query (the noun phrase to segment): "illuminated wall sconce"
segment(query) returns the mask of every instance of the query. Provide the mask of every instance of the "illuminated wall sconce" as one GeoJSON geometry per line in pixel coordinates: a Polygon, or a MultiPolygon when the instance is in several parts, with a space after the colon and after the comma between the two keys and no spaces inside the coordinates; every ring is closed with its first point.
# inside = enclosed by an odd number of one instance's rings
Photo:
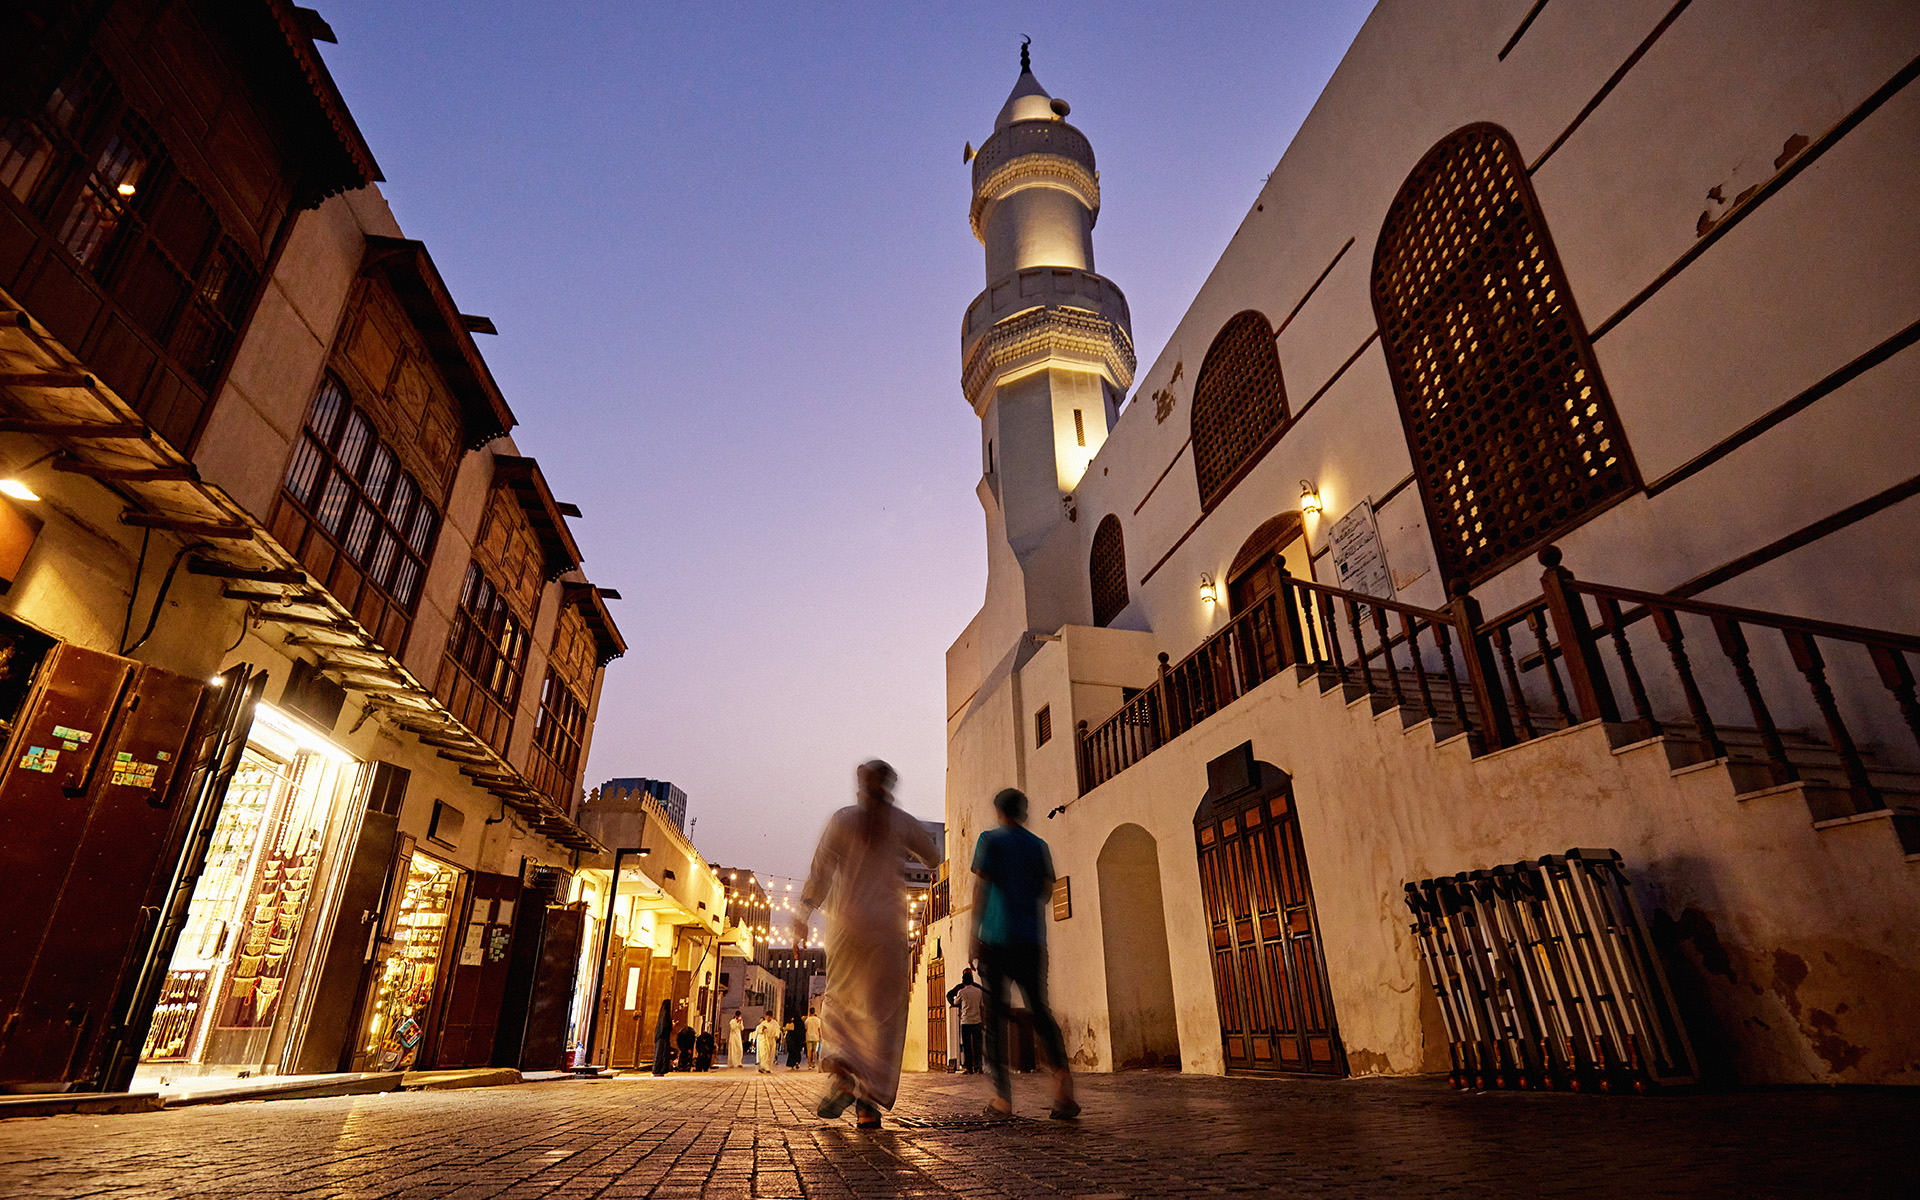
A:
{"type": "Polygon", "coordinates": [[[1317,489],[1311,481],[1303,479],[1301,485],[1300,507],[1303,514],[1319,514],[1322,510],[1322,502],[1317,489]]]}
{"type": "Polygon", "coordinates": [[[41,498],[26,485],[17,479],[12,478],[0,479],[0,493],[17,500],[26,501],[37,501],[41,498]]]}
{"type": "Polygon", "coordinates": [[[1218,599],[1215,581],[1210,574],[1202,573],[1201,580],[1200,597],[1206,604],[1216,604],[1218,599]]]}

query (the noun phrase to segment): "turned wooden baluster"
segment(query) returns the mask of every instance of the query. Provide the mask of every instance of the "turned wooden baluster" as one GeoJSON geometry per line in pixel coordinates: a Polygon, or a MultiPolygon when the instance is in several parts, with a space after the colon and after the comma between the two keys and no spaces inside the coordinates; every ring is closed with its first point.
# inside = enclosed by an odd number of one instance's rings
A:
{"type": "Polygon", "coordinates": [[[1750,650],[1743,630],[1735,620],[1715,614],[1711,619],[1722,649],[1733,666],[1736,676],[1747,699],[1768,758],[1770,774],[1775,784],[1787,784],[1800,778],[1799,773],[1789,760],[1777,728],[1759,687],[1751,662],[1750,650]]]}
{"type": "Polygon", "coordinates": [[[1434,629],[1441,656],[1445,673],[1449,683],[1456,721],[1461,731],[1471,734],[1475,732],[1474,725],[1469,719],[1465,708],[1462,685],[1453,657],[1451,645],[1451,628],[1448,624],[1436,623],[1434,629]]]}
{"type": "Polygon", "coordinates": [[[1615,648],[1637,716],[1647,736],[1659,734],[1660,724],[1653,716],[1642,678],[1637,668],[1618,601],[1610,597],[1601,597],[1599,603],[1615,648]]]}
{"type": "Polygon", "coordinates": [[[1364,643],[1364,635],[1359,612],[1360,605],[1349,598],[1343,601],[1352,633],[1355,641],[1355,655],[1360,671],[1363,689],[1367,695],[1373,696],[1375,689],[1370,659],[1364,643]]]}
{"type": "Polygon", "coordinates": [[[1409,614],[1401,613],[1400,618],[1412,663],[1417,688],[1424,714],[1430,718],[1434,716],[1434,710],[1427,673],[1424,669],[1417,634],[1419,625],[1409,614]]]}
{"type": "Polygon", "coordinates": [[[1509,706],[1526,738],[1530,739],[1536,735],[1529,708],[1525,702],[1507,628],[1501,627],[1491,631],[1491,636],[1497,651],[1509,690],[1509,706]]]}
{"type": "Polygon", "coordinates": [[[1402,684],[1393,655],[1387,616],[1383,607],[1379,605],[1372,605],[1374,623],[1380,643],[1382,658],[1388,681],[1390,695],[1395,707],[1405,707],[1406,703],[1402,684]]]}
{"type": "Polygon", "coordinates": [[[1709,712],[1693,672],[1677,613],[1667,609],[1655,608],[1652,614],[1657,632],[1666,645],[1682,687],[1692,717],[1699,729],[1710,759],[1725,758],[1727,752],[1709,712]]]}
{"type": "Polygon", "coordinates": [[[1318,608],[1313,593],[1302,589],[1299,593],[1300,601],[1305,610],[1305,631],[1309,639],[1309,648],[1312,663],[1317,669],[1326,662],[1326,657],[1322,652],[1318,627],[1318,608]]]}
{"type": "Polygon", "coordinates": [[[1784,630],[1783,635],[1795,665],[1806,679],[1812,695],[1826,722],[1833,746],[1840,758],[1845,775],[1861,811],[1873,811],[1885,806],[1870,779],[1850,731],[1846,726],[1827,676],[1826,664],[1816,641],[1811,634],[1796,630],[1784,630]]]}
{"type": "Polygon", "coordinates": [[[1920,742],[1920,702],[1916,702],[1916,680],[1903,651],[1895,648],[1875,645],[1868,648],[1880,678],[1892,694],[1917,742],[1920,742]]]}
{"type": "Polygon", "coordinates": [[[1300,616],[1295,599],[1297,589],[1283,559],[1276,555],[1275,560],[1279,583],[1276,593],[1277,635],[1279,639],[1279,664],[1282,668],[1302,662],[1306,654],[1300,616]]]}
{"type": "Polygon", "coordinates": [[[1076,768],[1080,795],[1086,795],[1095,785],[1091,780],[1091,774],[1088,750],[1088,722],[1080,719],[1076,726],[1076,768]]]}
{"type": "Polygon", "coordinates": [[[1162,745],[1170,741],[1175,735],[1174,727],[1173,700],[1169,683],[1169,656],[1165,651],[1158,654],[1159,676],[1156,686],[1158,690],[1158,698],[1159,738],[1162,745]]]}
{"type": "Polygon", "coordinates": [[[1567,672],[1570,695],[1580,720],[1619,721],[1619,714],[1586,612],[1583,598],[1573,588],[1575,581],[1570,571],[1561,566],[1562,554],[1556,546],[1547,546],[1537,557],[1544,568],[1541,584],[1546,605],[1567,672]]]}
{"type": "Polygon", "coordinates": [[[1334,603],[1332,597],[1322,596],[1320,606],[1323,619],[1324,630],[1337,678],[1343,686],[1351,683],[1351,674],[1346,662],[1338,634],[1337,623],[1334,616],[1334,603]]]}
{"type": "Polygon", "coordinates": [[[1540,655],[1563,727],[1576,723],[1556,661],[1555,651],[1550,645],[1546,630],[1547,618],[1544,609],[1534,609],[1528,613],[1527,620],[1540,655]]]}

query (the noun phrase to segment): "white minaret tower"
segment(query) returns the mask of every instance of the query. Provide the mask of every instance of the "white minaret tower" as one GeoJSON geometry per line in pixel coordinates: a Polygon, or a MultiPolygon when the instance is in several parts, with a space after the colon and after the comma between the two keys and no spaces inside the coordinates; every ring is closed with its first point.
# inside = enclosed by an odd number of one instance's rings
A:
{"type": "Polygon", "coordinates": [[[1073,492],[1108,430],[1136,368],[1127,302],[1119,289],[1094,271],[1092,231],[1100,206],[1098,174],[1088,138],[1066,121],[1068,103],[1050,97],[1031,71],[1029,53],[1023,42],[1020,76],[978,154],[968,147],[974,180],[970,222],[986,253],[986,289],[968,306],[962,329],[962,388],[982,424],[984,477],[979,488],[989,532],[988,614],[1000,633],[1052,632],[1062,624],[1090,622],[1090,606],[1073,492]]]}

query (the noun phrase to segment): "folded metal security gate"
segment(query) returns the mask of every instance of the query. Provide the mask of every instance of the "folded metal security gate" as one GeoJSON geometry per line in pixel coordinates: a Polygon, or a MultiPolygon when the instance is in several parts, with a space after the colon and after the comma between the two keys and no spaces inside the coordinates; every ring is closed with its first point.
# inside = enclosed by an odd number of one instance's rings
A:
{"type": "Polygon", "coordinates": [[[1697,1081],[1697,1065],[1668,983],[1616,850],[1573,849],[1559,855],[1406,884],[1406,899],[1416,918],[1413,928],[1447,1031],[1452,1059],[1451,1080],[1458,1089],[1549,1088],[1602,1091],[1688,1084],[1697,1081]]]}

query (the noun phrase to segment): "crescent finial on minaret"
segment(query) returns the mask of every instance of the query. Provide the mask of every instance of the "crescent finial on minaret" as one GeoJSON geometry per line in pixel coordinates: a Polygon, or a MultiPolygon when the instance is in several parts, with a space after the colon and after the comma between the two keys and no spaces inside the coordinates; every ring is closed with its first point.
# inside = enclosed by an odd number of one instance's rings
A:
{"type": "Polygon", "coordinates": [[[1023,74],[1031,73],[1030,53],[1029,48],[1031,40],[1030,36],[1023,35],[1020,58],[1022,71],[1023,74]]]}

